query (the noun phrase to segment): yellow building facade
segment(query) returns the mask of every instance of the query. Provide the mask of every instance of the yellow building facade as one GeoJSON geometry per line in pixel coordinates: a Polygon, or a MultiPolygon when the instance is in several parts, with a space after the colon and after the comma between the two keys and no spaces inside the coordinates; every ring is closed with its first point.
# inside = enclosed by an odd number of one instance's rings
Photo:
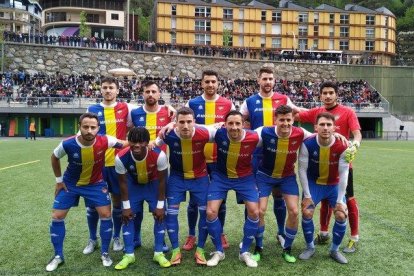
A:
{"type": "Polygon", "coordinates": [[[343,10],[325,4],[315,8],[305,8],[297,5],[290,1],[280,1],[279,7],[273,7],[254,0],[246,5],[238,5],[222,0],[213,0],[206,2],[199,0],[181,0],[171,1],[157,0],[154,12],[154,32],[156,42],[185,46],[206,45],[221,47],[225,46],[240,48],[247,48],[258,51],[262,49],[279,51],[284,50],[331,50],[342,51],[350,59],[369,55],[374,56],[378,63],[386,65],[390,63],[396,51],[396,17],[386,8],[371,10],[355,5],[347,5],[343,10]]]}

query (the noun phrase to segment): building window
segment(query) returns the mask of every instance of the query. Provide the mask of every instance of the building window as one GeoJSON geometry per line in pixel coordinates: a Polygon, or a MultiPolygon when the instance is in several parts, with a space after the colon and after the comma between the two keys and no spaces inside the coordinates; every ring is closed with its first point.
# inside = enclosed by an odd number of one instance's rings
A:
{"type": "Polygon", "coordinates": [[[263,36],[261,36],[261,46],[262,48],[266,47],[266,38],[263,36]]]}
{"type": "Polygon", "coordinates": [[[329,40],[329,45],[328,46],[329,50],[333,50],[334,48],[334,40],[332,39],[329,40]]]}
{"type": "Polygon", "coordinates": [[[384,43],[384,49],[387,53],[389,51],[388,47],[388,43],[386,40],[384,43]]]}
{"type": "Polygon", "coordinates": [[[276,35],[280,35],[281,33],[281,24],[272,24],[272,29],[271,34],[276,35]]]}
{"type": "Polygon", "coordinates": [[[244,36],[242,35],[240,35],[238,41],[239,39],[239,46],[242,46],[240,47],[244,46],[244,36]]]}
{"type": "Polygon", "coordinates": [[[210,45],[211,43],[211,36],[208,34],[195,34],[195,44],[198,45],[210,45]]]}
{"type": "Polygon", "coordinates": [[[113,14],[112,12],[111,16],[111,20],[119,20],[119,14],[113,14]]]}
{"type": "Polygon", "coordinates": [[[329,35],[330,37],[334,37],[334,26],[329,26],[329,35]]]}
{"type": "Polygon", "coordinates": [[[315,36],[319,36],[319,26],[314,26],[314,30],[313,35],[315,36]]]}
{"type": "Polygon", "coordinates": [[[389,22],[389,17],[385,17],[385,26],[389,27],[388,26],[389,22]]]}
{"type": "Polygon", "coordinates": [[[262,34],[266,34],[266,25],[267,24],[263,23],[261,25],[261,32],[260,33],[262,34]]]}
{"type": "Polygon", "coordinates": [[[278,49],[281,48],[281,38],[272,38],[272,43],[271,47],[274,48],[278,49]]]}
{"type": "Polygon", "coordinates": [[[275,22],[281,22],[281,12],[273,11],[272,14],[272,21],[275,22]]]}
{"type": "Polygon", "coordinates": [[[366,25],[375,25],[375,15],[367,15],[366,18],[366,25]]]}
{"type": "Polygon", "coordinates": [[[300,26],[299,27],[299,36],[307,36],[308,34],[308,26],[304,26],[302,25],[300,26]]]}
{"type": "Polygon", "coordinates": [[[176,18],[172,18],[171,21],[171,27],[172,29],[176,29],[176,18]]]}
{"type": "Polygon", "coordinates": [[[233,19],[233,9],[223,9],[223,18],[226,19],[233,19]]]}
{"type": "Polygon", "coordinates": [[[196,7],[195,10],[195,17],[210,17],[211,15],[211,8],[209,7],[196,7]]]}
{"type": "Polygon", "coordinates": [[[231,22],[223,22],[223,29],[229,30],[232,31],[233,29],[233,22],[229,21],[231,22]]]}
{"type": "Polygon", "coordinates": [[[308,49],[308,39],[299,39],[298,42],[299,48],[300,50],[304,50],[308,49]]]}
{"type": "Polygon", "coordinates": [[[365,44],[365,50],[368,51],[374,51],[375,45],[375,41],[366,41],[365,44]]]}
{"type": "Polygon", "coordinates": [[[366,38],[375,38],[375,29],[373,28],[366,28],[366,38]]]}
{"type": "Polygon", "coordinates": [[[66,21],[66,12],[52,12],[50,13],[46,13],[45,23],[56,22],[62,21],[66,21]]]}
{"type": "Polygon", "coordinates": [[[308,13],[299,13],[298,19],[300,23],[308,23],[308,13]]]}
{"type": "Polygon", "coordinates": [[[340,27],[340,37],[349,37],[349,27],[340,27]]]}
{"type": "Polygon", "coordinates": [[[329,14],[329,22],[330,24],[334,24],[335,18],[335,14],[329,14]]]}
{"type": "Polygon", "coordinates": [[[174,44],[172,45],[176,44],[176,32],[171,32],[171,44],[174,44]]]}
{"type": "Polygon", "coordinates": [[[342,50],[349,50],[349,41],[341,40],[339,43],[339,49],[342,50]]]}
{"type": "Polygon", "coordinates": [[[176,11],[177,7],[176,5],[172,5],[171,8],[171,15],[175,16],[176,15],[176,11]]]}
{"type": "Polygon", "coordinates": [[[99,23],[99,14],[87,14],[86,17],[86,21],[88,22],[95,23],[99,23]]]}
{"type": "Polygon", "coordinates": [[[206,20],[195,20],[195,31],[210,31],[211,29],[211,22],[206,20]]]}
{"type": "Polygon", "coordinates": [[[349,24],[349,15],[347,14],[341,14],[340,17],[340,24],[349,24]]]}
{"type": "Polygon", "coordinates": [[[316,50],[319,48],[319,40],[318,39],[314,39],[313,42],[313,49],[316,50]]]}
{"type": "MultiPolygon", "coordinates": [[[[0,17],[3,18],[4,18],[4,12],[0,12],[0,17]]],[[[0,1],[0,3],[1,3],[1,2],[0,1]]]]}
{"type": "Polygon", "coordinates": [[[314,13],[314,24],[318,24],[319,22],[319,13],[314,13]]]}
{"type": "Polygon", "coordinates": [[[242,33],[244,32],[244,23],[239,22],[239,24],[238,31],[242,33]]]}
{"type": "Polygon", "coordinates": [[[244,19],[244,9],[240,9],[239,12],[239,19],[244,19]]]}
{"type": "Polygon", "coordinates": [[[266,10],[262,10],[261,13],[261,19],[262,21],[266,21],[266,10]]]}

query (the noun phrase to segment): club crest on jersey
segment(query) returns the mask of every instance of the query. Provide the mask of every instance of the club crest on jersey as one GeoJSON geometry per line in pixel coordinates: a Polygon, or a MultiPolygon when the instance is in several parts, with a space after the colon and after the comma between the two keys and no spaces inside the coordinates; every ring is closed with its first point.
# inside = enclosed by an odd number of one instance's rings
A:
{"type": "Polygon", "coordinates": [[[275,144],[275,139],[272,138],[270,141],[271,144],[275,144]]]}
{"type": "Polygon", "coordinates": [[[318,155],[317,151],[314,151],[313,154],[313,156],[317,156],[318,155]]]}
{"type": "Polygon", "coordinates": [[[100,110],[97,115],[100,116],[102,116],[102,112],[100,110]]]}
{"type": "Polygon", "coordinates": [[[144,117],[140,117],[139,121],[142,122],[144,121],[144,117]]]}
{"type": "Polygon", "coordinates": [[[134,170],[135,169],[133,165],[132,164],[129,168],[131,169],[129,170],[134,170]]]}
{"type": "Polygon", "coordinates": [[[174,144],[174,147],[179,147],[179,145],[176,141],[174,144]]]}
{"type": "Polygon", "coordinates": [[[199,105],[198,109],[201,110],[203,110],[203,106],[201,105],[199,105]]]}
{"type": "Polygon", "coordinates": [[[226,141],[223,141],[222,144],[223,146],[227,146],[228,145],[226,141]]]}
{"type": "Polygon", "coordinates": [[[73,158],[79,158],[79,154],[78,153],[74,153],[73,156],[73,158]]]}
{"type": "Polygon", "coordinates": [[[261,104],[261,101],[260,100],[256,100],[256,104],[261,104]]]}

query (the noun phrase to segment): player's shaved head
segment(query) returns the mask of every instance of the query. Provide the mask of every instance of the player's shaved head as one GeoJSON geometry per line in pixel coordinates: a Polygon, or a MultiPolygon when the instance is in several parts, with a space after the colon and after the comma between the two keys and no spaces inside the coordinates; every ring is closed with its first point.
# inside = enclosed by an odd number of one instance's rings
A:
{"type": "Polygon", "coordinates": [[[128,134],[128,141],[134,143],[142,143],[144,142],[149,143],[150,139],[150,134],[148,130],[146,128],[142,127],[135,127],[131,129],[128,134]]]}
{"type": "Polygon", "coordinates": [[[95,119],[97,122],[99,126],[99,119],[97,115],[97,114],[91,112],[87,112],[87,113],[82,114],[79,118],[78,124],[81,125],[82,121],[86,118],[95,119]]]}

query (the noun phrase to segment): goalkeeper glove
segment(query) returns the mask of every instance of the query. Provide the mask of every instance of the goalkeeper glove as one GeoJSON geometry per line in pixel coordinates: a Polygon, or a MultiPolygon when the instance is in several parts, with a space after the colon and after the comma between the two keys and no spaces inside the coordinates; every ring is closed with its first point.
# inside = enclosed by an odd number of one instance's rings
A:
{"type": "Polygon", "coordinates": [[[350,145],[346,150],[345,155],[345,161],[349,163],[351,163],[355,158],[355,156],[357,152],[360,145],[361,144],[357,141],[352,141],[350,145]]]}

